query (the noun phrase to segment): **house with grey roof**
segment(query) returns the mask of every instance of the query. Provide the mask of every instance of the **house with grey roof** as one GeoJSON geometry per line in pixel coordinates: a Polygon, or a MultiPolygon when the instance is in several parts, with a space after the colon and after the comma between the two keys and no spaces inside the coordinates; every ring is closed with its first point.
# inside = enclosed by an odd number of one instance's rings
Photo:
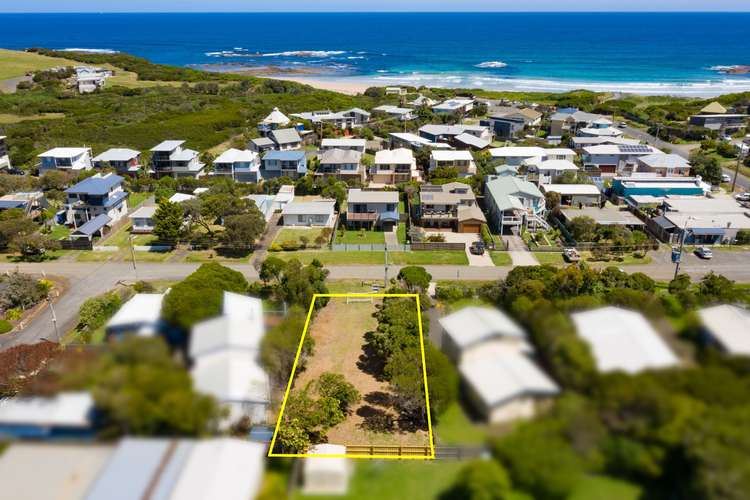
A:
{"type": "Polygon", "coordinates": [[[49,207],[49,203],[43,191],[34,191],[30,192],[19,192],[7,194],[0,197],[0,212],[13,209],[21,210],[28,218],[35,219],[40,217],[45,209],[49,207]]]}
{"type": "Polygon", "coordinates": [[[383,105],[373,108],[373,113],[377,113],[384,114],[397,119],[401,121],[409,121],[415,119],[414,110],[411,108],[403,108],[398,106],[390,105],[383,105]]]}
{"type": "Polygon", "coordinates": [[[635,159],[636,162],[633,171],[640,173],[653,174],[660,177],[685,177],[690,175],[691,166],[688,160],[676,154],[650,154],[652,155],[640,156],[635,159]]]}
{"type": "Polygon", "coordinates": [[[124,178],[115,174],[97,174],[84,180],[65,190],[66,197],[65,210],[66,224],[70,225],[77,229],[82,229],[82,226],[96,219],[98,224],[106,220],[102,226],[98,227],[95,231],[107,226],[111,226],[127,215],[128,209],[127,200],[128,194],[123,187],[124,178]]]}
{"type": "Polygon", "coordinates": [[[425,138],[432,142],[440,142],[453,143],[456,137],[460,135],[466,134],[485,141],[491,142],[493,138],[493,134],[488,127],[479,125],[466,125],[460,124],[454,125],[432,124],[421,126],[418,131],[420,136],[425,138]]]}
{"type": "Polygon", "coordinates": [[[546,212],[546,204],[545,197],[535,184],[517,177],[492,175],[488,177],[485,186],[485,196],[487,215],[490,226],[501,234],[514,229],[528,228],[534,230],[538,227],[547,228],[548,224],[544,219],[546,212]]]}
{"type": "Polygon", "coordinates": [[[635,171],[638,157],[650,156],[660,154],[664,154],[661,150],[649,145],[635,145],[635,146],[616,144],[602,144],[593,146],[584,147],[582,157],[584,173],[585,172],[597,177],[612,177],[618,175],[630,175],[635,171]]]}
{"type": "Polygon", "coordinates": [[[333,177],[340,180],[355,182],[364,183],[366,179],[366,170],[362,162],[362,155],[359,151],[333,148],[325,150],[319,156],[319,165],[315,172],[315,176],[329,177],[333,177]]]}
{"type": "Polygon", "coordinates": [[[322,139],[320,149],[321,151],[325,151],[333,149],[348,150],[358,151],[364,155],[366,148],[367,139],[347,138],[325,138],[327,139],[322,139]]]}
{"type": "Polygon", "coordinates": [[[158,177],[170,176],[173,177],[189,177],[198,178],[204,174],[203,170],[205,166],[200,160],[198,152],[190,149],[184,148],[185,141],[179,140],[166,140],[151,149],[152,156],[151,161],[153,172],[158,177]]]}
{"type": "Polygon", "coordinates": [[[462,97],[456,98],[449,99],[432,107],[433,112],[437,114],[450,114],[454,113],[461,114],[465,114],[473,110],[475,102],[474,98],[465,98],[462,97]]]}
{"type": "Polygon", "coordinates": [[[295,200],[285,206],[282,210],[282,222],[284,226],[313,227],[333,227],[336,219],[335,208],[335,201],[331,200],[309,201],[297,201],[295,200]]]}
{"type": "Polygon", "coordinates": [[[94,421],[94,400],[89,392],[63,392],[52,396],[25,396],[21,395],[0,399],[0,439],[31,439],[90,438],[95,434],[94,421]]]}
{"type": "Polygon", "coordinates": [[[302,147],[303,140],[296,128],[286,128],[284,129],[276,129],[272,130],[264,137],[251,139],[248,144],[248,148],[259,153],[272,150],[281,151],[296,150],[302,147]]]}
{"type": "Polygon", "coordinates": [[[448,228],[460,233],[480,233],[482,225],[486,223],[486,219],[481,209],[476,202],[476,198],[470,186],[459,182],[454,182],[441,185],[434,185],[426,184],[421,186],[420,193],[420,203],[418,209],[418,216],[421,226],[425,228],[442,229],[448,228]]]}
{"type": "Polygon", "coordinates": [[[360,189],[349,189],[347,201],[346,226],[352,229],[365,228],[369,229],[374,228],[390,231],[397,226],[400,219],[399,208],[399,191],[367,191],[360,189]]]}
{"type": "Polygon", "coordinates": [[[704,128],[710,131],[715,131],[730,135],[746,127],[747,121],[750,116],[746,114],[738,113],[732,113],[718,102],[712,102],[701,110],[698,114],[690,116],[688,120],[689,125],[704,128]]]}
{"type": "Polygon", "coordinates": [[[605,118],[601,115],[586,112],[573,108],[559,110],[550,117],[550,135],[558,136],[569,135],[577,135],[578,130],[583,129],[588,127],[596,121],[605,118]]]}
{"type": "Polygon", "coordinates": [[[313,125],[328,124],[336,128],[342,129],[353,128],[357,128],[362,126],[370,121],[371,113],[359,108],[352,108],[347,110],[336,112],[329,110],[324,110],[291,114],[295,117],[312,122],[313,125]]]}
{"type": "Polygon", "coordinates": [[[434,170],[442,168],[454,169],[459,177],[470,177],[476,174],[477,170],[475,161],[470,151],[438,151],[432,151],[430,156],[429,171],[432,174],[434,170]]]}
{"type": "Polygon", "coordinates": [[[142,170],[141,153],[138,151],[126,148],[112,148],[94,157],[92,161],[95,167],[101,169],[108,166],[114,169],[120,175],[129,175],[133,176],[138,174],[142,170]]]}
{"type": "Polygon", "coordinates": [[[271,113],[264,118],[258,125],[258,129],[262,136],[267,135],[270,131],[285,127],[289,125],[291,121],[285,114],[280,111],[278,107],[274,107],[271,113]]]}

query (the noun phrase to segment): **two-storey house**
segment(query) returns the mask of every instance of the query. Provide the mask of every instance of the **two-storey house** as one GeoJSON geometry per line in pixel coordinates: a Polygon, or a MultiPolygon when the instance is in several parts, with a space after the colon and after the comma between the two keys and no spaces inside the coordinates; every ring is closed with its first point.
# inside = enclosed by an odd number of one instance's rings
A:
{"type": "Polygon", "coordinates": [[[391,232],[399,223],[399,193],[395,191],[364,191],[360,189],[349,189],[347,203],[346,226],[352,229],[365,228],[369,229],[376,228],[391,232]]]}
{"type": "Polygon", "coordinates": [[[141,157],[141,153],[135,150],[124,148],[112,148],[100,154],[93,159],[94,166],[99,169],[104,168],[108,166],[114,168],[119,175],[135,175],[142,169],[141,157]]]}
{"type": "Polygon", "coordinates": [[[262,159],[262,164],[259,176],[263,179],[267,179],[279,177],[287,177],[291,179],[297,179],[306,175],[307,171],[307,160],[304,151],[295,150],[289,151],[277,151],[268,151],[262,159]]]}
{"type": "Polygon", "coordinates": [[[182,148],[186,141],[176,140],[169,140],[163,142],[151,149],[152,156],[151,161],[154,174],[158,177],[170,176],[175,177],[192,177],[196,178],[202,176],[205,164],[201,163],[198,152],[190,149],[182,148]]]}
{"type": "Polygon", "coordinates": [[[250,182],[254,183],[260,180],[259,174],[261,166],[260,157],[256,151],[242,150],[231,148],[223,153],[214,160],[212,175],[228,177],[239,182],[250,182]]]}
{"type": "Polygon", "coordinates": [[[423,228],[448,229],[461,233],[480,233],[482,225],[487,221],[482,211],[477,204],[475,195],[469,185],[457,182],[440,185],[422,185],[420,192],[420,204],[418,210],[418,217],[423,228]]]}
{"type": "Polygon", "coordinates": [[[319,176],[334,177],[341,180],[350,181],[356,181],[364,183],[366,179],[366,172],[364,167],[361,162],[362,157],[362,153],[353,150],[333,149],[329,149],[324,151],[319,157],[320,163],[314,175],[319,176]]]}
{"type": "Polygon", "coordinates": [[[127,215],[128,209],[127,200],[128,194],[123,187],[124,178],[112,173],[107,174],[97,174],[82,181],[65,190],[66,198],[65,208],[66,212],[66,224],[78,228],[95,219],[106,220],[106,225],[112,225],[127,215]]]}
{"type": "Polygon", "coordinates": [[[421,180],[421,176],[417,168],[416,161],[413,153],[410,149],[400,148],[399,149],[378,151],[375,156],[375,160],[371,169],[371,180],[372,184],[377,185],[390,186],[415,180],[421,180]]]}
{"type": "Polygon", "coordinates": [[[37,156],[42,161],[39,165],[39,175],[43,175],[46,171],[57,170],[68,171],[77,174],[83,171],[92,169],[93,167],[90,148],[55,148],[37,156]]]}

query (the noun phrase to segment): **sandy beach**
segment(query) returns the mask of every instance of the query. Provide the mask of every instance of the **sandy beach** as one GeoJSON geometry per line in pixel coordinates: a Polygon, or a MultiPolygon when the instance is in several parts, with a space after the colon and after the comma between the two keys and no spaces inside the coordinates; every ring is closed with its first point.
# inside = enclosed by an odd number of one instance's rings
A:
{"type": "Polygon", "coordinates": [[[299,83],[308,85],[318,89],[333,91],[349,95],[353,95],[362,94],[367,88],[379,85],[373,81],[349,79],[326,79],[320,76],[312,77],[289,76],[283,75],[281,76],[261,76],[265,78],[292,81],[299,83]]]}

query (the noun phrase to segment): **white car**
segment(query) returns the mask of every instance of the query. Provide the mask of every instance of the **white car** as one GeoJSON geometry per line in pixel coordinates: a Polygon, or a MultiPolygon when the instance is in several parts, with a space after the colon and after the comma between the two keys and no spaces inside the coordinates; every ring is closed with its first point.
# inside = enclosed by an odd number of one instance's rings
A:
{"type": "Polygon", "coordinates": [[[739,194],[735,195],[735,199],[738,201],[745,202],[750,202],[750,192],[746,192],[739,194]]]}
{"type": "Polygon", "coordinates": [[[722,174],[721,178],[722,180],[722,182],[727,183],[731,182],[731,177],[727,174],[722,174]]]}
{"type": "Polygon", "coordinates": [[[700,247],[696,248],[695,252],[700,258],[708,260],[712,259],[713,255],[712,251],[710,248],[703,246],[704,247],[700,247]]]}

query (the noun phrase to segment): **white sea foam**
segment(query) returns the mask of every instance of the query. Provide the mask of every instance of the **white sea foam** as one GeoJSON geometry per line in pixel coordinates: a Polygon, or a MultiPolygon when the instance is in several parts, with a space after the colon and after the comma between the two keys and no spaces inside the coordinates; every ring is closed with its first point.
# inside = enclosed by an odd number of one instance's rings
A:
{"type": "Polygon", "coordinates": [[[361,56],[350,56],[345,59],[352,60],[358,60],[365,59],[365,57],[361,56]]]}
{"type": "Polygon", "coordinates": [[[478,64],[474,67],[481,68],[503,68],[508,66],[507,63],[500,61],[487,61],[478,64]]]}
{"type": "Polygon", "coordinates": [[[64,52],[77,52],[97,54],[115,54],[120,52],[112,49],[85,48],[66,48],[61,50],[64,52]]]}
{"type": "Polygon", "coordinates": [[[346,51],[338,51],[310,50],[301,50],[297,51],[288,51],[260,54],[264,57],[277,57],[281,56],[286,57],[328,57],[336,55],[341,55],[346,53],[346,51]]]}
{"type": "Polygon", "coordinates": [[[433,74],[421,73],[410,73],[408,74],[388,75],[378,74],[368,78],[372,80],[386,84],[397,82],[401,84],[416,86],[459,88],[482,88],[490,90],[532,91],[545,92],[566,92],[579,89],[584,89],[601,92],[626,93],[645,95],[664,95],[710,97],[729,93],[750,92],[750,79],[732,78],[681,83],[673,82],[603,82],[555,80],[540,78],[521,78],[497,77],[472,73],[433,74]]]}

